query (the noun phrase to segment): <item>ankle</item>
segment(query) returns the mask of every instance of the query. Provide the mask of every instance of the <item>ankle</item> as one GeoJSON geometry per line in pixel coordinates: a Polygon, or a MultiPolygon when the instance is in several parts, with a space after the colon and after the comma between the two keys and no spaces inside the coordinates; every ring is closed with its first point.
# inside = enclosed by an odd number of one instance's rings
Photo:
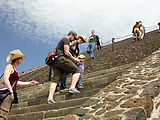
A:
{"type": "Polygon", "coordinates": [[[73,89],[76,88],[72,86],[68,89],[73,89]]]}
{"type": "Polygon", "coordinates": [[[48,97],[48,100],[53,100],[53,98],[48,97]]]}

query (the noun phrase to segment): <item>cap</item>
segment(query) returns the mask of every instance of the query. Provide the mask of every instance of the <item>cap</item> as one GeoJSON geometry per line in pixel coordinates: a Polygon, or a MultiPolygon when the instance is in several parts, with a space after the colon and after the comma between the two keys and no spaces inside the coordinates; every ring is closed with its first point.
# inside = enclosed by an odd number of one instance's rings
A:
{"type": "Polygon", "coordinates": [[[77,33],[73,31],[71,31],[67,34],[69,35],[72,34],[77,41],[77,33]]]}

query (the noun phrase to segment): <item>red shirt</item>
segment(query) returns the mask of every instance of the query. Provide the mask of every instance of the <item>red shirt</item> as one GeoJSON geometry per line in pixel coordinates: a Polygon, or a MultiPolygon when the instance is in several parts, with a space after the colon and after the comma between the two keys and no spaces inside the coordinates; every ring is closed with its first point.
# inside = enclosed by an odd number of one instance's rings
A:
{"type": "Polygon", "coordinates": [[[13,90],[16,91],[17,83],[17,82],[19,79],[18,72],[17,74],[16,70],[14,70],[14,73],[10,74],[9,80],[11,85],[11,87],[16,80],[16,83],[14,85],[13,90]]]}

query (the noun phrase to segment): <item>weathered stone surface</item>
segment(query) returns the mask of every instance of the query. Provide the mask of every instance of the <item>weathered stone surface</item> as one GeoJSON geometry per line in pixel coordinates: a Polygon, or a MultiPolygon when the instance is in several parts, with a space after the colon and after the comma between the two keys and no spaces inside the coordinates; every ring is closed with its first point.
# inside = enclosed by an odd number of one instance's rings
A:
{"type": "Polygon", "coordinates": [[[96,109],[103,108],[104,108],[104,104],[102,103],[98,103],[100,104],[97,104],[93,106],[92,107],[92,108],[98,110],[96,109]]]}
{"type": "Polygon", "coordinates": [[[98,110],[95,114],[96,115],[102,115],[105,111],[106,113],[106,109],[102,109],[98,110]]]}
{"type": "Polygon", "coordinates": [[[117,94],[122,93],[126,90],[124,89],[115,88],[113,91],[113,93],[116,93],[114,94],[118,93],[117,94]]]}
{"type": "Polygon", "coordinates": [[[151,116],[152,110],[153,112],[153,106],[154,108],[153,104],[154,104],[151,97],[150,97],[148,98],[147,98],[144,104],[144,108],[147,114],[147,117],[150,118],[151,116]]]}
{"type": "Polygon", "coordinates": [[[122,120],[122,117],[120,116],[115,116],[113,117],[107,118],[104,120],[122,120]]]}
{"type": "Polygon", "coordinates": [[[125,91],[124,93],[127,94],[136,94],[138,90],[138,88],[132,87],[134,88],[130,88],[130,89],[125,91]]]}
{"type": "Polygon", "coordinates": [[[116,116],[123,113],[125,111],[123,110],[113,110],[115,111],[106,112],[104,115],[105,118],[108,118],[116,116]]]}
{"type": "Polygon", "coordinates": [[[156,108],[157,110],[160,105],[160,103],[159,101],[156,105],[156,108]]]}
{"type": "Polygon", "coordinates": [[[150,81],[156,78],[156,76],[145,76],[141,78],[141,80],[150,81]]]}
{"type": "Polygon", "coordinates": [[[86,114],[82,117],[80,117],[80,120],[87,120],[91,118],[94,118],[95,116],[90,114],[86,114]]]}
{"type": "MultiPolygon", "coordinates": [[[[136,80],[141,80],[142,77],[143,79],[144,75],[137,75],[130,78],[136,80]]],[[[137,72],[137,71],[136,70],[136,72],[137,72]]]]}
{"type": "Polygon", "coordinates": [[[153,68],[158,68],[156,67],[160,66],[160,63],[155,63],[151,65],[149,65],[153,68]]]}
{"type": "Polygon", "coordinates": [[[112,84],[108,86],[101,90],[92,97],[97,97],[99,95],[103,92],[107,92],[112,91],[117,87],[115,86],[113,86],[112,84]]]}
{"type": "Polygon", "coordinates": [[[84,116],[86,114],[87,110],[82,108],[78,108],[76,109],[75,109],[70,113],[73,114],[80,116],[84,116]]]}
{"type": "Polygon", "coordinates": [[[89,100],[81,106],[86,107],[94,105],[100,101],[99,99],[89,99],[89,100]]]}
{"type": "Polygon", "coordinates": [[[137,108],[130,110],[127,112],[123,114],[127,116],[125,117],[129,120],[147,120],[147,116],[144,109],[140,108],[137,108]]]}
{"type": "Polygon", "coordinates": [[[143,92],[139,95],[142,97],[150,97],[154,98],[159,95],[160,91],[160,82],[154,82],[150,84],[145,86],[143,92]]]}
{"type": "Polygon", "coordinates": [[[106,109],[109,110],[113,109],[121,103],[119,102],[113,101],[115,102],[108,102],[110,103],[106,105],[106,109]]]}
{"type": "Polygon", "coordinates": [[[129,95],[124,96],[119,100],[121,101],[129,99],[134,96],[133,94],[129,94],[129,95]]]}
{"type": "Polygon", "coordinates": [[[141,106],[145,106],[144,105],[146,102],[146,98],[132,98],[134,99],[130,99],[128,100],[124,103],[120,105],[120,107],[125,108],[129,108],[141,106]]]}
{"type": "Polygon", "coordinates": [[[133,81],[135,82],[131,82],[130,85],[143,85],[147,83],[148,82],[140,81],[136,82],[138,81],[133,81]]]}
{"type": "Polygon", "coordinates": [[[111,95],[107,96],[103,101],[105,102],[106,101],[115,101],[121,98],[122,97],[124,96],[122,95],[111,95]]]}
{"type": "Polygon", "coordinates": [[[79,120],[75,117],[77,116],[71,115],[68,116],[63,119],[66,120],[79,120]]]}

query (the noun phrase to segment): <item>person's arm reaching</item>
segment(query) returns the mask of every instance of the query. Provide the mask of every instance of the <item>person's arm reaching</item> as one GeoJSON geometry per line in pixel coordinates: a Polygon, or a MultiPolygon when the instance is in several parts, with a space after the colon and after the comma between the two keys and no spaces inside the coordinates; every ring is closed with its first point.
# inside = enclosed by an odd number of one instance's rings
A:
{"type": "Polygon", "coordinates": [[[72,55],[69,51],[69,46],[68,45],[64,45],[64,54],[67,56],[73,61],[77,63],[81,62],[80,61],[79,59],[73,57],[72,55]]]}

